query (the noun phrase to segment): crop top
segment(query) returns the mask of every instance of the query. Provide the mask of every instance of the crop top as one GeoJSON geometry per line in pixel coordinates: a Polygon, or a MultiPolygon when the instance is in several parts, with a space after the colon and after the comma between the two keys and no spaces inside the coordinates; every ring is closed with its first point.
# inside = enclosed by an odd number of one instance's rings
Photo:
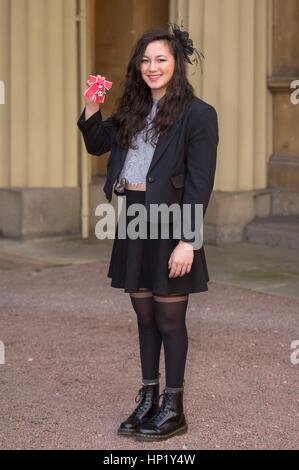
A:
{"type": "MultiPolygon", "coordinates": [[[[156,147],[157,139],[153,145],[149,140],[145,143],[145,135],[150,124],[156,115],[158,103],[158,99],[153,99],[153,104],[151,110],[146,119],[147,123],[145,128],[133,138],[133,145],[137,146],[136,150],[129,147],[122,170],[117,181],[117,190],[121,193],[126,182],[135,185],[146,182],[146,176],[156,147]]],[[[150,131],[148,137],[151,137],[150,131]]]]}

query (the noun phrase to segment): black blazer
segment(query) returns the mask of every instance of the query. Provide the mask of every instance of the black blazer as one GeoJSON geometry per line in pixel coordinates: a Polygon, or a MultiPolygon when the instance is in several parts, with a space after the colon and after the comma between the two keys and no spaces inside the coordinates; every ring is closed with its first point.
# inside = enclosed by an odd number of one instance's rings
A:
{"type": "MultiPolygon", "coordinates": [[[[146,178],[146,185],[145,204],[148,216],[150,204],[191,204],[191,226],[194,227],[195,209],[195,204],[203,204],[203,216],[205,214],[213,187],[216,167],[217,148],[219,139],[218,134],[218,120],[216,111],[213,107],[199,98],[195,96],[186,107],[184,112],[168,130],[167,134],[159,136],[153,156],[146,178]]],[[[101,109],[85,121],[85,107],[77,123],[83,136],[88,153],[99,156],[111,150],[107,165],[107,175],[104,190],[107,199],[110,203],[112,197],[112,193],[119,194],[113,187],[115,182],[121,171],[128,151],[119,147],[115,138],[116,130],[111,117],[102,121],[101,109]]],[[[192,241],[182,235],[181,240],[192,241]]]]}

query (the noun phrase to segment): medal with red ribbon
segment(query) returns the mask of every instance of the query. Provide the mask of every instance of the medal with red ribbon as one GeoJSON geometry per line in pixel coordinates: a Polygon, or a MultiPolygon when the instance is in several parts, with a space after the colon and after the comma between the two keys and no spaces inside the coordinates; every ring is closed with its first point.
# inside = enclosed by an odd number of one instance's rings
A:
{"type": "Polygon", "coordinates": [[[84,91],[84,96],[88,98],[91,102],[96,103],[103,103],[105,99],[105,96],[109,91],[112,87],[112,82],[106,80],[104,76],[96,75],[89,75],[86,83],[88,88],[84,91]]]}

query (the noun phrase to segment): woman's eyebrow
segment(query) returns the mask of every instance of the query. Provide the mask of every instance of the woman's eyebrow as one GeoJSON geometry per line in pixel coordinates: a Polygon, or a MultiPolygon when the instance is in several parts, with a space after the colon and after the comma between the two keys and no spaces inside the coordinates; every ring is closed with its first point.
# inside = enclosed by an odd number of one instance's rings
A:
{"type": "MultiPolygon", "coordinates": [[[[163,55],[158,55],[155,57],[166,57],[166,56],[162,54],[163,55]]],[[[146,55],[142,56],[145,57],[149,57],[146,55]]]]}

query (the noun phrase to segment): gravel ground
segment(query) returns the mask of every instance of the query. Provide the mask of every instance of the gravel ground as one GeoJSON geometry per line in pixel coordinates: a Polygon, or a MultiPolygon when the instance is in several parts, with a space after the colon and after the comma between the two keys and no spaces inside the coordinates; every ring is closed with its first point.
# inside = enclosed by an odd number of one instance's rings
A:
{"type": "MultiPolygon", "coordinates": [[[[136,318],[128,295],[120,289],[111,288],[107,277],[108,261],[20,271],[0,271],[0,338],[5,344],[5,364],[0,366],[0,448],[5,449],[151,449],[162,450],[187,449],[299,449],[298,421],[299,415],[299,365],[293,365],[290,359],[292,341],[299,340],[299,302],[295,299],[256,292],[247,289],[210,281],[208,292],[190,295],[187,317],[189,336],[189,347],[185,379],[185,408],[189,429],[188,433],[160,443],[142,443],[116,435],[118,424],[135,408],[134,398],[140,386],[141,379],[136,318]]],[[[164,385],[164,360],[162,352],[161,360],[162,388],[164,385]]]]}

